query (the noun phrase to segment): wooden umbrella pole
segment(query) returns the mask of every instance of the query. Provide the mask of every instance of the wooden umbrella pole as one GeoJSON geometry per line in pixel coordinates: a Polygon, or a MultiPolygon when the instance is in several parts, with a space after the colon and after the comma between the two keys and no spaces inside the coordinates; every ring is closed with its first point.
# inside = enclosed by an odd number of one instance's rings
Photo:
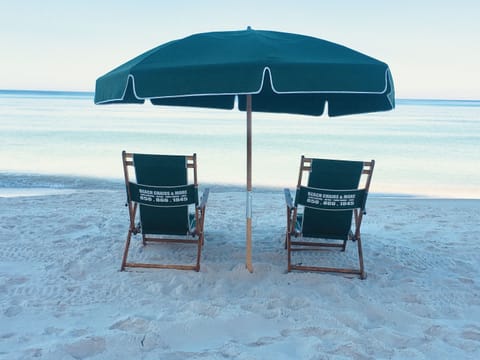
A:
{"type": "Polygon", "coordinates": [[[247,94],[246,97],[247,123],[247,192],[246,215],[246,266],[249,272],[253,273],[252,256],[252,99],[251,94],[247,94]]]}

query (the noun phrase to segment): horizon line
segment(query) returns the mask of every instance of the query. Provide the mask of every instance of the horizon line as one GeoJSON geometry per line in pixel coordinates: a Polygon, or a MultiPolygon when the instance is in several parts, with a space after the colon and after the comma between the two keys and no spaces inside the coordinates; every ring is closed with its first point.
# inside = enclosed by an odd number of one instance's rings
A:
{"type": "MultiPolygon", "coordinates": [[[[0,94],[10,93],[25,94],[29,94],[40,93],[52,95],[59,95],[72,94],[86,96],[94,96],[95,92],[94,91],[74,90],[49,90],[27,89],[0,89],[0,94]]],[[[480,99],[442,98],[428,98],[422,97],[416,98],[412,97],[410,98],[396,98],[395,101],[446,101],[469,102],[479,102],[480,99]]]]}

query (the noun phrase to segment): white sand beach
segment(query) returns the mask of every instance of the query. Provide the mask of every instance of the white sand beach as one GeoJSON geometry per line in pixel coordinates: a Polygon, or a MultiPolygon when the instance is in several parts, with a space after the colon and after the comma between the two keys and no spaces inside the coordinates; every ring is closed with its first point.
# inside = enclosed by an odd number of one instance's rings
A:
{"type": "MultiPolygon", "coordinates": [[[[254,273],[250,274],[244,267],[245,192],[225,189],[211,192],[207,210],[206,237],[200,272],[171,270],[139,270],[119,271],[128,222],[124,193],[120,191],[85,191],[34,196],[0,198],[0,359],[388,359],[480,359],[480,244],[480,200],[454,200],[370,197],[362,231],[367,279],[363,281],[353,276],[298,272],[286,273],[286,253],[283,246],[286,215],[282,191],[262,191],[254,193],[253,247],[254,273]]],[[[179,246],[153,245],[143,248],[137,235],[132,245],[132,256],[143,257],[187,259],[194,254],[194,249],[179,246]]],[[[355,261],[355,247],[349,242],[346,253],[329,253],[332,262],[355,261]]]]}

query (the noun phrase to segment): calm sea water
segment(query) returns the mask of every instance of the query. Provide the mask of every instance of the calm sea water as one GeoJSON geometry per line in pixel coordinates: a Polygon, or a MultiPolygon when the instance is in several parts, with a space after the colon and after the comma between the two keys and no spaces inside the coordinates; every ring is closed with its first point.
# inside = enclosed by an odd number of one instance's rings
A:
{"type": "MultiPolygon", "coordinates": [[[[159,107],[148,105],[128,105],[94,106],[91,94],[72,93],[17,92],[1,91],[0,96],[0,122],[2,163],[0,167],[0,189],[5,193],[34,188],[55,189],[100,188],[120,185],[123,178],[121,151],[173,154],[186,154],[197,153],[199,164],[199,179],[202,184],[245,185],[246,167],[246,127],[245,114],[235,110],[229,111],[159,107]]],[[[480,198],[480,101],[448,101],[398,100],[396,109],[390,112],[334,118],[253,113],[253,187],[294,187],[297,179],[300,156],[360,160],[375,159],[377,163],[372,183],[372,192],[378,194],[403,194],[461,198],[480,198]]]]}

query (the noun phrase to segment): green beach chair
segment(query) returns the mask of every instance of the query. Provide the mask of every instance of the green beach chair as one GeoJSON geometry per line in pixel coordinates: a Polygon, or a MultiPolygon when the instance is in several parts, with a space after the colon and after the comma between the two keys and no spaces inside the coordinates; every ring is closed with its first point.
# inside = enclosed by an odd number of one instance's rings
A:
{"type": "Polygon", "coordinates": [[[202,246],[204,241],[204,224],[206,205],[208,199],[209,189],[205,190],[200,201],[198,197],[197,168],[196,153],[190,156],[137,154],[123,151],[122,155],[127,195],[127,203],[130,219],[130,223],[121,268],[122,272],[126,267],[135,267],[192,270],[199,271],[202,246]],[[194,244],[198,247],[195,265],[137,263],[127,261],[131,238],[138,233],[142,234],[143,245],[152,242],[194,244]],[[188,172],[193,172],[193,183],[188,183],[188,172]],[[134,174],[136,181],[130,181],[134,174]]]}
{"type": "Polygon", "coordinates": [[[368,162],[306,158],[302,155],[296,192],[294,201],[288,189],[284,189],[287,208],[287,219],[286,246],[288,253],[288,271],[295,270],[332,272],[358,274],[363,280],[366,276],[364,266],[360,230],[371,179],[374,167],[374,160],[368,162]],[[348,239],[357,243],[359,268],[325,267],[292,263],[292,253],[297,251],[316,250],[325,250],[335,248],[345,251],[348,239]],[[352,218],[354,227],[352,232],[352,218]]]}

